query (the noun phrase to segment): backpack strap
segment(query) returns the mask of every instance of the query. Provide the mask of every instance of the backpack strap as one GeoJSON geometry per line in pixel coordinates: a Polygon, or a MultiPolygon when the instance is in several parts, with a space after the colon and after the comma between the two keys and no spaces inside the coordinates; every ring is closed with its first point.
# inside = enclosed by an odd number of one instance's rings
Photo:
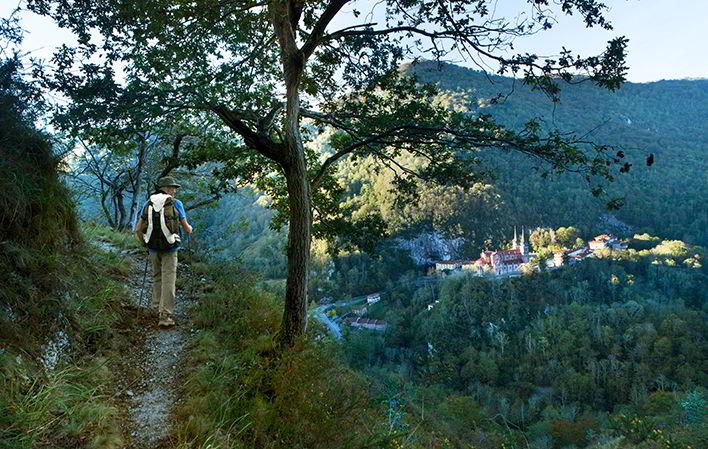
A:
{"type": "Polygon", "coordinates": [[[153,222],[153,207],[152,202],[149,202],[148,206],[147,207],[147,218],[148,224],[147,229],[144,235],[143,234],[143,238],[146,244],[148,243],[154,227],[153,222]]]}
{"type": "Polygon", "coordinates": [[[160,211],[160,223],[161,229],[167,241],[171,245],[181,240],[178,234],[174,233],[174,234],[170,231],[166,224],[165,217],[165,206],[160,211]]]}

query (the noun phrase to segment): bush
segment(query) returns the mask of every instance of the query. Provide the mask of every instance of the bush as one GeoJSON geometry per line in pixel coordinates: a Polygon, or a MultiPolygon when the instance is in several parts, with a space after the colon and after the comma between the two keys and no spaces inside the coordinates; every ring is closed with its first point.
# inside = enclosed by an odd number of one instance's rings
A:
{"type": "Polygon", "coordinates": [[[0,447],[15,449],[70,447],[83,447],[87,444],[94,448],[110,449],[124,447],[120,429],[116,424],[119,411],[105,399],[102,388],[112,380],[104,358],[96,358],[83,367],[67,367],[48,373],[46,377],[21,358],[11,358],[6,354],[0,356],[0,447]]]}
{"type": "Polygon", "coordinates": [[[78,234],[73,206],[68,192],[58,179],[57,170],[60,160],[52,152],[48,137],[32,127],[31,105],[27,103],[26,96],[31,94],[32,87],[22,82],[18,75],[19,63],[15,60],[6,60],[0,64],[0,138],[3,154],[0,160],[0,241],[11,241],[17,244],[49,253],[69,242],[78,240],[78,234]]]}
{"type": "Polygon", "coordinates": [[[582,418],[576,421],[565,419],[560,419],[552,422],[550,432],[553,439],[553,448],[563,448],[567,446],[584,447],[589,443],[588,438],[588,430],[593,430],[594,424],[590,419],[582,418]]]}
{"type": "Polygon", "coordinates": [[[19,338],[12,333],[7,321],[36,323],[44,321],[44,328],[49,328],[62,308],[58,307],[55,292],[62,291],[59,258],[80,241],[73,206],[67,191],[58,179],[57,170],[59,159],[53,154],[48,138],[33,127],[34,112],[30,99],[37,93],[19,78],[19,61],[12,59],[0,62],[0,142],[2,149],[0,160],[0,255],[0,270],[3,274],[3,284],[0,290],[0,311],[7,312],[0,315],[0,339],[19,338]]]}

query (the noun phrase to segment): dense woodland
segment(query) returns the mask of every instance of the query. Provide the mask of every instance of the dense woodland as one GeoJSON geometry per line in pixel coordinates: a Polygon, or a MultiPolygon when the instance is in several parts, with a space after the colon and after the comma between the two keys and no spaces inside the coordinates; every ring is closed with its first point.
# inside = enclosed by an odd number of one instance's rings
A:
{"type": "MultiPolygon", "coordinates": [[[[421,81],[438,83],[446,89],[470,92],[480,112],[488,113],[507,125],[521,127],[528,119],[537,118],[542,126],[586,134],[593,140],[622,147],[632,165],[628,173],[618,175],[608,194],[624,196],[624,206],[615,213],[618,218],[635,229],[642,229],[691,243],[708,245],[708,216],[705,212],[705,193],[708,189],[705,173],[705,154],[708,143],[708,131],[702,118],[708,116],[708,80],[672,80],[647,83],[626,83],[614,94],[585,83],[569,86],[563,90],[559,104],[550,103],[543,94],[510,79],[452,65],[428,62],[408,67],[406,71],[416,74],[421,81]],[[645,165],[645,157],[653,153],[655,162],[650,166],[645,165]]],[[[604,203],[587,194],[586,187],[580,178],[571,174],[546,181],[534,167],[544,170],[542,165],[517,156],[492,153],[484,156],[498,178],[495,184],[508,211],[503,218],[512,223],[558,226],[571,224],[589,232],[601,231],[600,216],[607,212],[604,203]]]]}
{"type": "MultiPolygon", "coordinates": [[[[386,301],[371,308],[371,315],[384,318],[394,326],[382,336],[352,331],[347,344],[350,363],[388,383],[396,385],[406,409],[418,419],[422,413],[419,402],[423,396],[430,398],[429,413],[440,413],[455,420],[473,419],[473,425],[454,437],[450,447],[462,447],[474,440],[484,448],[490,434],[522,431],[535,447],[584,447],[624,435],[641,447],[699,447],[706,444],[705,421],[706,353],[706,270],[680,261],[691,259],[697,254],[674,242],[655,243],[652,249],[632,250],[556,270],[504,282],[483,280],[472,276],[450,277],[437,287],[427,286],[417,289],[401,282],[386,301]],[[699,419],[691,407],[703,408],[699,419]],[[668,435],[670,442],[662,441],[661,434],[668,435]]],[[[446,418],[429,429],[433,435],[445,433],[446,418]]],[[[436,441],[430,434],[417,440],[421,448],[436,441]]]]}
{"type": "MultiPolygon", "coordinates": [[[[471,92],[476,101],[486,106],[479,109],[494,116],[501,122],[521,127],[530,118],[540,118],[545,125],[588,133],[592,139],[617,145],[624,149],[633,165],[628,173],[618,175],[607,195],[624,197],[623,207],[608,212],[604,198],[594,197],[581,177],[571,174],[544,178],[540,173],[548,167],[518,155],[488,152],[482,155],[494,177],[466,192],[458,188],[418,184],[419,199],[414,203],[399,204],[391,190],[392,176],[387,172],[375,173],[366,161],[355,166],[344,164],[336,175],[347,188],[347,200],[354,209],[353,218],[374,213],[382,217],[390,236],[408,238],[422,232],[436,230],[451,238],[461,237],[465,240],[459,256],[475,256],[481,249],[503,244],[511,238],[514,226],[575,226],[586,239],[597,233],[608,231],[624,236],[645,232],[700,245],[708,245],[708,225],[703,198],[708,188],[703,154],[708,144],[705,124],[696,118],[708,115],[708,82],[701,80],[664,81],[640,84],[626,83],[618,93],[609,93],[588,84],[571,85],[564,90],[559,105],[546,102],[544,95],[508,78],[491,76],[493,83],[481,72],[454,66],[426,62],[406,68],[422,81],[439,83],[443,88],[471,92]],[[500,93],[509,95],[497,103],[487,104],[500,93]],[[650,166],[645,165],[645,157],[652,153],[656,161],[650,166]]],[[[266,224],[272,215],[267,209],[269,200],[247,191],[223,203],[217,210],[204,212],[207,226],[215,223],[215,217],[222,217],[241,231],[237,233],[224,233],[216,238],[220,253],[236,256],[248,245],[246,264],[265,272],[270,277],[279,277],[266,259],[277,254],[273,246],[275,239],[284,242],[284,235],[270,232],[266,224]]],[[[326,154],[330,149],[326,145],[314,140],[313,148],[326,154]]],[[[379,256],[390,251],[379,249],[379,256]]]]}
{"type": "MultiPolygon", "coordinates": [[[[143,87],[164,100],[196,79],[215,81],[214,72],[170,72],[160,57],[192,57],[221,38],[190,33],[194,48],[165,45],[151,61],[149,42],[173,42],[158,29],[145,31],[134,48],[112,35],[110,20],[95,20],[115,58],[123,50],[159,83],[111,85],[113,72],[88,89],[78,78],[53,78],[38,70],[30,75],[18,55],[0,60],[0,270],[7,274],[0,290],[0,449],[75,447],[111,449],[125,446],[116,388],[123,380],[115,364],[131,345],[127,330],[138,320],[125,284],[131,275],[131,256],[141,251],[130,232],[141,205],[161,175],[176,176],[196,234],[183,242],[190,276],[179,275],[178,289],[193,295],[190,342],[171,441],[181,448],[286,448],[689,449],[708,447],[708,216],[706,212],[708,131],[708,80],[625,83],[614,93],[587,82],[564,85],[558,102],[549,101],[548,85],[427,61],[402,65],[366,88],[375,106],[362,112],[354,98],[335,97],[338,85],[317,85],[308,71],[303,90],[323,96],[334,113],[382,115],[394,125],[401,117],[382,114],[403,98],[417,119],[428,113],[454,123],[456,108],[469,110],[473,123],[485,115],[525,137],[526,152],[493,147],[477,153],[472,141],[452,149],[444,139],[432,145],[454,161],[473,162],[479,173],[457,173],[455,163],[425,179],[400,179],[405,170],[425,170],[428,153],[392,152],[388,142],[330,166],[311,202],[318,218],[300,229],[315,236],[297,275],[289,276],[287,184],[268,159],[243,146],[229,108],[169,115],[151,108],[116,118],[92,102],[98,97],[134,100],[143,87]],[[504,280],[462,275],[430,277],[430,261],[449,256],[473,260],[483,249],[507,248],[515,226],[527,228],[532,251],[545,258],[562,248],[576,248],[599,232],[613,232],[630,245],[627,251],[601,251],[580,263],[551,270],[538,260],[521,276],[504,280]],[[602,195],[594,196],[582,170],[552,158],[535,157],[537,133],[574,131],[589,142],[612,146],[602,195]],[[384,333],[344,328],[344,338],[336,341],[312,314],[319,303],[346,299],[380,291],[384,299],[368,308],[365,316],[387,321],[384,333]],[[289,278],[307,279],[308,330],[284,348],[279,340],[289,278]],[[72,343],[70,356],[46,365],[46,343],[58,335],[72,343]],[[41,88],[73,94],[72,106],[52,116],[41,88]],[[422,260],[405,249],[423,235],[435,242],[422,260]],[[164,73],[177,76],[183,85],[164,90],[164,73]],[[38,128],[49,118],[53,133],[38,128]]],[[[320,169],[351,140],[307,110],[297,136],[310,169],[320,169]]],[[[221,96],[230,83],[248,88],[224,97],[270,107],[268,92],[280,72],[262,73],[262,91],[250,92],[253,80],[226,69],[233,77],[208,95],[221,96]]],[[[69,14],[68,24],[86,32],[80,10],[50,8],[54,1],[36,1],[40,14],[69,14]]],[[[11,20],[0,22],[0,32],[18,45],[22,35],[11,20]]],[[[258,63],[276,68],[277,53],[270,46],[258,63]]],[[[274,108],[265,135],[281,146],[272,122],[281,109],[274,108]]],[[[141,30],[143,15],[127,15],[125,27],[141,30]]],[[[592,1],[580,2],[581,13],[597,22],[592,1]]],[[[238,46],[243,36],[220,30],[238,46]]],[[[89,82],[99,70],[88,64],[89,82]]],[[[59,62],[71,66],[70,51],[59,62]]],[[[148,7],[145,18],[162,13],[148,7]]],[[[263,117],[245,122],[268,125],[263,117]]]]}

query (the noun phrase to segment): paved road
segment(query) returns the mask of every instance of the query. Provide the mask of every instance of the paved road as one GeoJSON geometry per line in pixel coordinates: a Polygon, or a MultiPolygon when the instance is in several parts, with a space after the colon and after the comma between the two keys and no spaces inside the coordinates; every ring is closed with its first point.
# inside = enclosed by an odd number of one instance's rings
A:
{"type": "Polygon", "coordinates": [[[325,325],[329,329],[336,339],[341,339],[342,337],[341,329],[338,324],[327,316],[326,311],[335,307],[343,307],[359,303],[363,303],[366,302],[366,296],[359,296],[361,297],[356,297],[349,300],[345,300],[319,306],[313,310],[312,315],[325,325]]]}
{"type": "Polygon", "coordinates": [[[313,314],[318,320],[328,327],[336,339],[341,339],[342,337],[341,329],[339,328],[338,324],[333,321],[329,319],[325,312],[330,307],[326,306],[320,306],[314,310],[313,314]]]}

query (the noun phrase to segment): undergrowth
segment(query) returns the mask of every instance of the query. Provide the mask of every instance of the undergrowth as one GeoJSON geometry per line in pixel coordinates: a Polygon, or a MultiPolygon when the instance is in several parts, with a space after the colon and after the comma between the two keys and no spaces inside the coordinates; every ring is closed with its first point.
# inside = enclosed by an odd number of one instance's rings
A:
{"type": "Polygon", "coordinates": [[[50,136],[33,127],[44,107],[36,87],[22,79],[20,62],[16,57],[0,59],[0,271],[2,278],[0,285],[0,449],[61,448],[114,448],[122,445],[116,409],[112,404],[108,386],[112,384],[110,361],[122,341],[115,329],[122,324],[124,291],[119,282],[128,270],[124,261],[85,244],[78,227],[73,203],[66,188],[59,180],[58,173],[62,160],[52,149],[50,136]]]}
{"type": "Polygon", "coordinates": [[[210,267],[205,264],[202,291],[206,291],[192,310],[193,326],[200,331],[192,344],[182,393],[183,401],[176,411],[177,420],[174,446],[181,448],[365,448],[393,447],[391,442],[396,436],[385,427],[385,412],[370,398],[368,381],[361,375],[347,368],[336,345],[324,341],[316,342],[309,336],[300,340],[294,349],[278,350],[275,340],[283,304],[273,295],[256,290],[256,276],[228,266],[210,267]]]}
{"type": "MultiPolygon", "coordinates": [[[[55,285],[51,291],[38,292],[34,306],[15,307],[13,320],[0,319],[0,445],[0,449],[57,448],[101,448],[108,449],[122,447],[124,442],[118,422],[120,417],[113,400],[112,386],[115,382],[110,363],[128,345],[117,329],[128,325],[125,310],[126,292],[122,284],[130,267],[124,258],[85,244],[71,253],[54,255],[53,264],[63,267],[51,273],[55,285]],[[48,367],[42,362],[47,343],[56,332],[66,335],[70,347],[55,367],[48,367]]],[[[8,288],[3,286],[3,293],[8,295],[8,288]]]]}
{"type": "Polygon", "coordinates": [[[84,222],[81,227],[84,235],[87,240],[105,242],[122,249],[138,249],[142,250],[143,248],[135,237],[134,234],[126,232],[118,232],[108,227],[92,222],[84,222]]]}
{"type": "Polygon", "coordinates": [[[105,385],[111,382],[111,374],[106,364],[107,359],[99,357],[87,360],[85,364],[65,366],[45,374],[29,364],[4,353],[0,358],[0,369],[1,373],[0,386],[0,448],[70,448],[80,447],[103,448],[117,448],[122,446],[123,440],[116,422],[119,413],[111,403],[109,395],[104,391],[105,385]]]}

